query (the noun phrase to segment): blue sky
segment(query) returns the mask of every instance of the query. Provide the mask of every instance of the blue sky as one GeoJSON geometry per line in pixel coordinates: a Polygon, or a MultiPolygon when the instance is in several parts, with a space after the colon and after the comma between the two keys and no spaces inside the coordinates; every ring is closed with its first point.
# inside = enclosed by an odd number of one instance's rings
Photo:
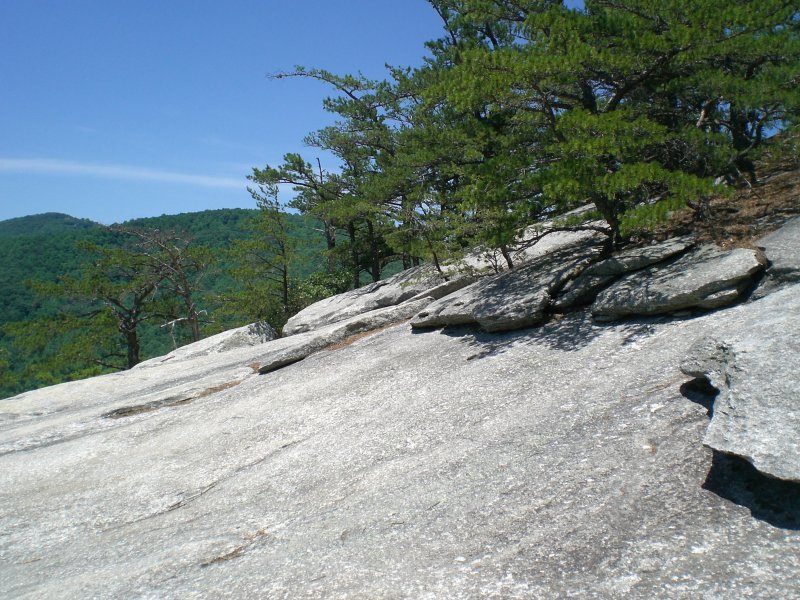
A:
{"type": "Polygon", "coordinates": [[[383,77],[385,63],[417,66],[425,52],[423,42],[440,36],[439,18],[424,0],[158,0],[2,0],[0,10],[0,220],[45,212],[61,212],[110,224],[133,218],[225,207],[254,207],[244,179],[253,167],[279,163],[284,152],[302,152],[312,160],[318,153],[301,145],[303,136],[333,121],[320,104],[329,91],[324,85],[306,80],[268,81],[267,74],[301,65],[325,68],[341,74],[361,71],[368,76],[383,77]]]}

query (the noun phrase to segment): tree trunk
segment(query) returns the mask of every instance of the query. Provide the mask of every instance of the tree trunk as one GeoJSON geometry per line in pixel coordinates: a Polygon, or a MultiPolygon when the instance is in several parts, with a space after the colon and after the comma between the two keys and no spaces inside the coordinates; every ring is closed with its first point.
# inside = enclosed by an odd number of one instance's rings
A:
{"type": "Polygon", "coordinates": [[[737,153],[733,163],[739,174],[748,176],[751,183],[755,183],[757,180],[754,163],[746,153],[750,149],[753,144],[747,130],[749,121],[746,111],[739,108],[732,104],[730,108],[730,123],[733,146],[737,153]]]}
{"type": "Polygon", "coordinates": [[[195,342],[200,340],[199,322],[198,314],[191,299],[191,298],[186,299],[187,311],[187,320],[189,324],[192,340],[195,342]]]}
{"type": "Polygon", "coordinates": [[[371,275],[374,282],[379,281],[381,276],[381,268],[380,253],[377,238],[375,234],[374,226],[371,220],[367,219],[366,221],[370,243],[370,257],[371,275]]]}
{"type": "Polygon", "coordinates": [[[352,273],[354,289],[360,288],[360,260],[356,240],[356,235],[355,224],[352,220],[348,222],[347,228],[350,241],[351,249],[352,273]]]}
{"type": "Polygon", "coordinates": [[[327,250],[327,271],[329,274],[333,274],[335,270],[335,260],[334,251],[336,244],[336,228],[330,221],[324,221],[323,224],[327,250]]]}
{"type": "Polygon", "coordinates": [[[289,274],[287,266],[284,264],[281,270],[282,284],[282,294],[283,312],[285,317],[288,317],[290,312],[289,299],[289,274]]]}
{"type": "Polygon", "coordinates": [[[127,320],[120,325],[120,330],[125,339],[127,350],[127,369],[131,368],[140,362],[140,348],[136,325],[127,320]]]}
{"type": "Polygon", "coordinates": [[[609,247],[609,251],[619,248],[621,243],[620,226],[620,220],[613,202],[601,196],[594,196],[593,203],[609,225],[610,229],[610,233],[608,243],[609,247]]]}
{"type": "Polygon", "coordinates": [[[503,256],[506,261],[509,270],[513,270],[514,264],[506,245],[502,244],[499,248],[503,256]]]}

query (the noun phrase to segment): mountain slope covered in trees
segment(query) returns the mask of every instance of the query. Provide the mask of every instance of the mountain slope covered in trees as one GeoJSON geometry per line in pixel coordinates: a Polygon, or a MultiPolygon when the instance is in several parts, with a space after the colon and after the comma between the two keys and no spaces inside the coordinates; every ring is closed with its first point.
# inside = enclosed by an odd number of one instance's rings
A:
{"type": "MultiPolygon", "coordinates": [[[[89,244],[104,249],[115,247],[115,233],[100,224],[58,213],[47,213],[0,222],[0,383],[0,398],[74,376],[73,365],[60,365],[56,371],[32,368],[46,356],[57,356],[63,349],[60,342],[49,342],[47,349],[34,347],[35,323],[55,321],[66,300],[56,292],[63,290],[65,278],[76,279],[91,262],[94,256],[80,246],[89,244]],[[37,290],[33,282],[53,288],[37,290]],[[10,336],[10,328],[21,335],[10,336]]],[[[197,309],[202,311],[204,335],[251,320],[249,315],[220,311],[223,295],[234,293],[238,286],[233,276],[234,258],[229,253],[236,243],[253,237],[251,226],[260,211],[244,209],[222,209],[132,220],[122,224],[125,228],[148,231],[179,232],[195,246],[208,249],[214,260],[203,277],[197,309]]],[[[302,281],[319,268],[316,258],[324,246],[315,219],[286,213],[290,234],[298,249],[292,267],[294,277],[302,281]]],[[[172,349],[174,341],[161,319],[148,324],[142,333],[143,358],[162,354],[172,349]]]]}

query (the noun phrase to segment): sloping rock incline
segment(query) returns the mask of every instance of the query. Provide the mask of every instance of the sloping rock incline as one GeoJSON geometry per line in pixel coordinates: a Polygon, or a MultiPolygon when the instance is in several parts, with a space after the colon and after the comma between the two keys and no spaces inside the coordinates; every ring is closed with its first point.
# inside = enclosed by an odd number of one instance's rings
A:
{"type": "Polygon", "coordinates": [[[444,296],[475,281],[468,276],[455,272],[446,279],[428,264],[401,272],[390,278],[322,300],[304,309],[289,319],[283,329],[283,335],[287,336],[310,331],[318,327],[344,320],[370,311],[395,305],[409,299],[429,296],[435,298],[444,296]]]}
{"type": "Polygon", "coordinates": [[[707,379],[720,392],[714,403],[712,420],[703,442],[713,449],[745,458],[760,471],[778,478],[800,482],[800,375],[800,313],[797,309],[797,299],[800,289],[794,287],[774,295],[773,302],[786,301],[786,307],[783,311],[761,315],[747,323],[747,328],[737,327],[728,332],[718,332],[694,345],[680,368],[686,374],[707,379]]]}
{"type": "Polygon", "coordinates": [[[798,289],[689,320],[599,326],[581,312],[520,333],[412,332],[408,325],[393,326],[335,351],[320,353],[261,377],[244,365],[277,341],[40,390],[2,402],[0,428],[0,598],[162,598],[205,597],[274,598],[632,598],[795,598],[800,592],[799,484],[736,479],[734,470],[721,472],[701,443],[708,421],[705,409],[682,395],[678,365],[696,339],[800,309],[798,289]],[[239,382],[186,402],[166,401],[213,373],[216,381],[239,382]],[[112,409],[148,406],[111,414],[112,409]]]}
{"type": "MultiPolygon", "coordinates": [[[[783,284],[759,299],[685,319],[663,316],[599,324],[586,309],[568,312],[532,328],[494,333],[471,326],[435,330],[410,327],[404,319],[430,311],[497,329],[531,324],[572,274],[594,257],[591,243],[577,254],[540,256],[512,272],[485,279],[437,301],[423,292],[375,309],[356,293],[352,315],[342,301],[336,323],[320,317],[311,332],[215,352],[219,339],[125,372],[40,389],[0,402],[0,598],[433,598],[444,600],[558,598],[800,598],[800,485],[797,481],[798,324],[800,284],[783,284]],[[708,395],[696,394],[690,377],[705,377],[720,388],[709,429],[708,395]]],[[[700,303],[750,284],[761,264],[756,253],[705,248],[627,274],[600,294],[633,281],[660,291],[673,278],[696,290],[700,303]]]]}
{"type": "Polygon", "coordinates": [[[785,224],[781,228],[759,240],[758,245],[762,248],[769,263],[767,274],[767,287],[771,288],[784,283],[800,281],[800,217],[796,217],[785,224]]]}
{"type": "Polygon", "coordinates": [[[712,245],[706,245],[667,265],[658,265],[638,271],[624,277],[599,294],[592,307],[593,314],[598,317],[611,319],[637,315],[650,315],[667,313],[692,308],[712,309],[735,303],[752,283],[755,276],[765,268],[763,257],[754,250],[739,248],[729,251],[723,251],[712,245]]]}
{"type": "MultiPolygon", "coordinates": [[[[478,251],[468,255],[456,263],[443,265],[444,275],[439,273],[430,264],[406,270],[388,279],[367,285],[357,289],[325,299],[306,308],[291,318],[283,328],[283,335],[288,336],[309,331],[374,310],[398,304],[407,300],[428,297],[439,299],[450,295],[475,282],[490,271],[492,263],[484,252],[478,251]]],[[[554,255],[567,256],[583,248],[599,246],[603,238],[595,231],[565,232],[553,232],[514,257],[521,263],[536,261],[541,265],[542,261],[551,262],[554,255]]],[[[511,322],[519,322],[523,326],[540,321],[539,317],[532,317],[518,305],[515,309],[508,309],[517,313],[508,325],[499,324],[495,329],[514,328],[511,322]]],[[[539,311],[535,307],[530,309],[531,315],[537,315],[539,311]]],[[[540,293],[534,301],[545,302],[540,293]]],[[[487,314],[486,322],[491,321],[494,317],[487,314]]]]}
{"type": "Polygon", "coordinates": [[[410,318],[434,300],[431,296],[418,299],[412,299],[397,305],[371,311],[311,331],[281,338],[263,349],[264,353],[259,356],[259,373],[264,374],[297,362],[326,347],[344,342],[348,337],[388,326],[410,318]]]}
{"type": "Polygon", "coordinates": [[[183,346],[166,355],[141,362],[135,368],[144,368],[169,361],[178,361],[197,356],[225,352],[239,348],[258,345],[277,339],[277,332],[266,322],[258,322],[241,327],[222,332],[194,343],[183,346]]]}

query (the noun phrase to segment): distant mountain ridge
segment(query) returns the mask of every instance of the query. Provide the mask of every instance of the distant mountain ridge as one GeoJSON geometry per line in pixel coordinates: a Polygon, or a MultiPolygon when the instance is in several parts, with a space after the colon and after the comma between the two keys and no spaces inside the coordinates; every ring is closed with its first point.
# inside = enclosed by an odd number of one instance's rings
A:
{"type": "MultiPolygon", "coordinates": [[[[5,353],[15,373],[21,373],[25,366],[23,360],[16,355],[2,329],[7,323],[49,318],[58,312],[60,299],[39,297],[25,282],[30,281],[56,282],[60,276],[78,277],[91,257],[77,248],[79,243],[86,241],[102,246],[114,245],[114,236],[105,226],[89,219],[81,219],[65,214],[52,212],[0,221],[0,366],[5,353]]],[[[204,279],[206,290],[206,306],[213,305],[217,295],[237,286],[229,272],[225,251],[237,240],[251,237],[248,222],[259,213],[258,209],[220,209],[136,219],[123,222],[124,226],[163,231],[175,231],[192,238],[192,244],[211,248],[218,261],[204,279]]],[[[315,257],[324,247],[315,219],[289,213],[288,218],[293,236],[299,241],[297,252],[297,274],[301,279],[320,267],[315,257]]],[[[156,334],[146,333],[148,354],[163,354],[170,349],[169,336],[160,335],[158,343],[152,340],[156,334]]],[[[5,387],[0,383],[0,398],[36,387],[37,383],[26,381],[5,387]]]]}
{"type": "Polygon", "coordinates": [[[35,235],[46,235],[58,233],[87,230],[103,226],[89,219],[76,218],[64,213],[49,212],[21,217],[0,221],[0,238],[35,235]]]}

